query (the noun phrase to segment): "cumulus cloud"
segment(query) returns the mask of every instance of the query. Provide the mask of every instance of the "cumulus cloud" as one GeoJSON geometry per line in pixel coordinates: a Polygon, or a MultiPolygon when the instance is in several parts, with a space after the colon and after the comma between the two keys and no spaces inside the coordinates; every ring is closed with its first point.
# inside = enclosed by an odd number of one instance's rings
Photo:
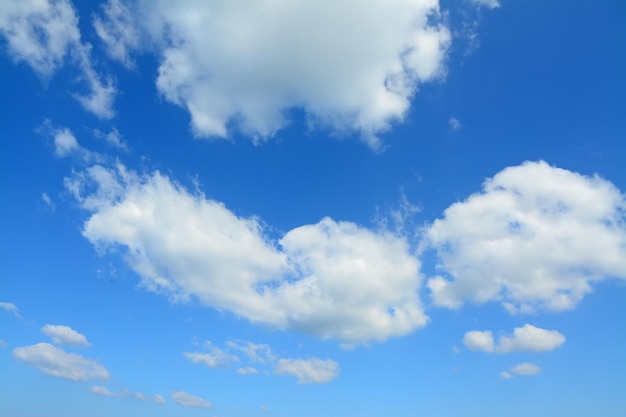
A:
{"type": "Polygon", "coordinates": [[[232,312],[253,322],[265,323],[280,329],[294,329],[351,344],[403,335],[426,324],[427,318],[423,312],[418,295],[421,279],[418,260],[410,252],[406,239],[386,232],[375,232],[350,222],[337,222],[329,218],[291,230],[276,242],[269,240],[259,219],[239,217],[220,203],[189,192],[160,173],[140,176],[118,165],[116,169],[93,166],[66,179],[66,186],[84,208],[92,212],[83,229],[83,235],[101,250],[111,247],[125,247],[127,262],[140,277],[145,288],[166,293],[179,301],[193,296],[208,306],[232,312]]]}
{"type": "Polygon", "coordinates": [[[100,17],[96,18],[96,31],[108,46],[109,54],[124,62],[129,62],[129,53],[137,48],[137,38],[143,36],[158,54],[160,61],[156,86],[159,92],[169,101],[187,110],[191,117],[191,129],[197,137],[228,137],[233,127],[249,135],[257,142],[268,139],[289,122],[289,109],[303,109],[311,124],[330,128],[339,132],[356,132],[373,147],[379,146],[377,135],[404,118],[419,84],[439,78],[445,73],[444,64],[451,37],[449,31],[442,23],[437,0],[345,1],[340,3],[309,0],[291,6],[267,0],[254,2],[236,1],[225,2],[207,1],[175,2],[164,0],[138,1],[130,10],[118,1],[109,1],[100,17]],[[140,35],[133,31],[139,27],[140,35]]]}
{"type": "Polygon", "coordinates": [[[10,313],[16,316],[16,317],[20,317],[19,311],[16,305],[12,303],[8,302],[0,302],[0,309],[1,309],[10,313]]]}
{"type": "Polygon", "coordinates": [[[315,357],[310,359],[280,359],[275,366],[274,373],[280,375],[291,375],[297,377],[299,384],[320,383],[325,383],[330,381],[339,375],[339,365],[334,361],[329,359],[323,360],[315,357]]]}
{"type": "Polygon", "coordinates": [[[77,332],[68,326],[47,324],[41,328],[42,332],[51,338],[53,342],[58,345],[63,345],[77,347],[88,347],[90,344],[85,336],[77,332]]]}
{"type": "Polygon", "coordinates": [[[82,43],[76,13],[69,0],[41,0],[39,1],[24,1],[2,2],[0,6],[0,34],[6,39],[8,52],[16,62],[25,62],[40,76],[46,80],[50,78],[56,70],[64,65],[66,59],[70,59],[80,70],[80,78],[87,87],[87,93],[74,93],[75,98],[89,111],[101,118],[107,119],[113,116],[112,104],[116,91],[111,80],[105,80],[94,70],[90,56],[90,45],[82,43]]]}
{"type": "Polygon", "coordinates": [[[626,278],[626,205],[624,195],[611,183],[597,176],[591,177],[551,166],[542,161],[509,167],[484,182],[482,192],[474,194],[464,201],[456,203],[445,210],[443,218],[437,220],[425,230],[425,246],[433,248],[437,253],[441,275],[430,278],[427,283],[435,305],[458,308],[467,300],[479,303],[499,300],[510,313],[531,312],[539,308],[557,311],[572,308],[590,291],[594,282],[608,278],[626,278]]]}
{"type": "Polygon", "coordinates": [[[200,363],[212,368],[227,366],[234,362],[239,362],[239,357],[232,355],[213,345],[209,342],[206,342],[204,346],[205,352],[184,352],[184,356],[193,363],[200,363]]]}
{"type": "Polygon", "coordinates": [[[470,331],[465,334],[463,342],[466,347],[471,350],[479,350],[487,352],[508,353],[522,350],[535,352],[548,351],[558,348],[564,343],[566,339],[564,335],[555,330],[548,330],[536,327],[526,323],[524,326],[515,328],[513,334],[509,336],[506,335],[500,336],[497,344],[494,343],[493,333],[490,331],[470,331]]]}
{"type": "Polygon", "coordinates": [[[494,342],[493,335],[491,331],[470,331],[465,334],[463,341],[464,345],[469,349],[474,351],[479,350],[487,352],[494,352],[494,342]]]}
{"type": "Polygon", "coordinates": [[[18,347],[13,350],[13,357],[18,360],[38,370],[46,375],[62,378],[74,381],[105,380],[109,379],[109,372],[100,364],[95,360],[86,358],[77,354],[64,352],[64,350],[47,343],[39,343],[31,346],[18,347]]]}
{"type": "Polygon", "coordinates": [[[206,408],[211,408],[213,404],[199,397],[189,394],[184,391],[179,391],[177,392],[171,392],[170,395],[173,401],[181,405],[189,407],[206,408]]]}

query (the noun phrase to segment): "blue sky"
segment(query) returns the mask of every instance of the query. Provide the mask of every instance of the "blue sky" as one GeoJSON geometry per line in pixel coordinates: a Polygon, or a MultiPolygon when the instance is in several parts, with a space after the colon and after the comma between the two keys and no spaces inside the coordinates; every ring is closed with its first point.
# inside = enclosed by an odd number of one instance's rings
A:
{"type": "Polygon", "coordinates": [[[357,2],[280,4],[272,2],[32,0],[0,4],[0,92],[2,215],[0,306],[0,414],[15,416],[318,416],[370,416],[623,415],[626,410],[625,314],[626,278],[626,110],[624,5],[617,1],[529,1],[501,0],[357,2]]]}

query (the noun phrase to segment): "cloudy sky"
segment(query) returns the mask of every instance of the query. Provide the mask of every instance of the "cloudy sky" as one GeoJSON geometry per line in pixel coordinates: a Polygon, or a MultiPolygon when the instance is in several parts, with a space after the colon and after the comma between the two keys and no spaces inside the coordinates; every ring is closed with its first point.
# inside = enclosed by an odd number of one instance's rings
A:
{"type": "Polygon", "coordinates": [[[626,335],[626,109],[624,4],[620,1],[402,0],[333,2],[118,0],[91,2],[64,0],[0,1],[0,101],[2,214],[0,218],[0,414],[10,416],[381,416],[589,416],[622,416],[626,410],[626,335]]]}

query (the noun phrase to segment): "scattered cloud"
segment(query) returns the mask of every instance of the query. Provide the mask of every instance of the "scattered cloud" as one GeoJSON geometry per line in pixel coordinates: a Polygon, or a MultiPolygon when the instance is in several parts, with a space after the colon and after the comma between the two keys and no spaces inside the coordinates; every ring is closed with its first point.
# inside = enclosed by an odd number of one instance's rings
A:
{"type": "Polygon", "coordinates": [[[482,192],[474,194],[464,201],[456,203],[445,210],[443,218],[437,220],[425,230],[425,247],[433,248],[437,253],[441,275],[430,278],[427,283],[435,305],[458,309],[466,300],[481,303],[499,300],[510,313],[530,312],[540,308],[556,311],[573,308],[590,290],[593,282],[607,278],[626,278],[626,205],[624,195],[611,183],[597,176],[591,177],[551,166],[541,162],[526,162],[519,166],[508,167],[484,182],[482,192]]]}
{"type": "Polygon", "coordinates": [[[171,392],[170,395],[173,401],[181,405],[189,407],[208,408],[212,407],[211,403],[199,397],[189,394],[184,391],[180,391],[176,392],[171,392]]]}
{"type": "Polygon", "coordinates": [[[275,359],[275,355],[273,354],[270,346],[265,344],[258,344],[248,341],[229,341],[225,344],[231,348],[240,351],[246,355],[252,362],[264,364],[267,362],[271,362],[275,359]]]}
{"type": "Polygon", "coordinates": [[[8,302],[0,302],[0,309],[1,309],[10,313],[17,317],[21,317],[19,313],[19,311],[16,305],[12,303],[8,302]]]}
{"type": "Polygon", "coordinates": [[[135,63],[131,55],[135,51],[139,48],[139,35],[136,29],[138,25],[133,14],[130,10],[122,1],[116,0],[110,0],[101,5],[101,14],[93,17],[93,26],[97,35],[105,46],[107,54],[112,58],[120,62],[125,66],[129,68],[135,68],[135,63]]]}
{"type": "Polygon", "coordinates": [[[470,331],[465,334],[463,341],[463,344],[469,349],[474,351],[478,350],[488,352],[494,352],[494,342],[493,335],[491,331],[470,331]]]}
{"type": "Polygon", "coordinates": [[[508,371],[504,371],[500,373],[500,378],[505,379],[511,379],[517,376],[533,376],[538,374],[541,372],[541,368],[534,364],[529,362],[525,362],[517,365],[512,368],[508,371]]]}
{"type": "Polygon", "coordinates": [[[101,385],[94,385],[89,387],[89,391],[97,395],[109,397],[120,397],[124,396],[124,393],[114,392],[109,391],[105,386],[101,385]]]}
{"type": "Polygon", "coordinates": [[[475,5],[479,7],[487,7],[485,8],[492,9],[499,8],[500,6],[499,0],[467,0],[469,1],[475,5]]]}
{"type": "Polygon", "coordinates": [[[417,294],[421,281],[419,260],[411,253],[406,238],[383,231],[376,232],[352,223],[325,218],[318,223],[294,228],[276,242],[269,240],[259,219],[238,217],[221,203],[192,194],[160,173],[140,176],[118,164],[115,170],[95,165],[65,180],[66,187],[84,208],[92,212],[83,229],[83,235],[100,250],[119,245],[126,248],[128,265],[141,277],[143,286],[150,290],[169,294],[173,299],[184,300],[192,296],[211,307],[230,311],[253,322],[264,323],[282,329],[294,329],[313,334],[325,339],[335,339],[347,345],[403,335],[428,323],[417,294]]]}
{"type": "Polygon", "coordinates": [[[161,395],[157,394],[153,395],[154,396],[149,396],[139,392],[135,393],[135,398],[142,401],[149,401],[153,402],[157,404],[163,404],[166,402],[165,400],[161,395]]]}
{"type": "Polygon", "coordinates": [[[86,358],[77,354],[64,352],[64,350],[47,343],[39,343],[31,346],[18,347],[13,350],[13,357],[18,360],[38,370],[46,375],[62,378],[74,381],[105,380],[109,379],[109,372],[100,364],[95,360],[86,358]]]}
{"type": "Polygon", "coordinates": [[[323,360],[316,358],[309,359],[279,359],[273,372],[278,375],[291,375],[297,377],[299,384],[303,384],[316,383],[316,384],[329,382],[339,375],[339,365],[334,361],[329,359],[323,360]]]}
{"type": "Polygon", "coordinates": [[[41,196],[43,202],[48,206],[50,210],[54,211],[55,209],[55,205],[52,200],[50,196],[46,193],[44,191],[41,196]]]}
{"type": "Polygon", "coordinates": [[[84,108],[102,119],[110,119],[114,113],[112,107],[116,90],[112,80],[104,80],[95,70],[92,64],[90,54],[90,44],[82,44],[76,13],[69,0],[42,0],[36,2],[32,1],[20,2],[5,2],[0,9],[0,34],[6,39],[8,53],[17,62],[25,62],[43,79],[48,80],[58,68],[62,67],[68,58],[80,69],[79,79],[87,86],[87,93],[75,93],[74,96],[84,108]]]}
{"type": "Polygon", "coordinates": [[[98,130],[95,131],[95,136],[99,138],[104,139],[106,143],[110,146],[124,151],[128,151],[128,144],[124,141],[122,136],[118,130],[113,126],[108,133],[104,133],[98,130]]]}
{"type": "Polygon", "coordinates": [[[239,368],[237,369],[237,373],[241,375],[245,375],[258,374],[259,372],[256,368],[252,367],[247,367],[243,368],[239,368]]]}
{"type": "Polygon", "coordinates": [[[129,9],[117,1],[109,1],[94,22],[97,32],[108,48],[109,54],[124,63],[131,61],[130,53],[137,48],[138,38],[145,37],[159,55],[157,89],[167,100],[187,110],[191,117],[191,129],[196,136],[228,138],[233,126],[250,136],[257,142],[267,140],[288,123],[288,111],[293,108],[303,109],[311,125],[318,125],[339,132],[356,132],[373,148],[381,146],[377,135],[389,129],[392,124],[403,120],[420,83],[441,79],[445,72],[445,62],[451,36],[440,15],[437,0],[417,0],[372,1],[365,4],[356,0],[339,4],[311,0],[298,2],[298,7],[289,7],[267,0],[252,3],[175,2],[159,0],[139,2],[129,9]]]}
{"type": "Polygon", "coordinates": [[[240,362],[238,357],[227,353],[221,349],[213,345],[209,342],[207,342],[203,345],[206,352],[184,352],[184,356],[193,363],[200,363],[213,368],[227,366],[234,362],[240,362]]]}
{"type": "Polygon", "coordinates": [[[469,349],[474,351],[478,350],[488,352],[505,353],[509,353],[522,350],[536,352],[548,351],[553,350],[561,346],[566,340],[565,336],[556,330],[548,330],[539,328],[529,324],[525,324],[524,326],[515,328],[513,334],[509,336],[500,336],[498,343],[494,345],[494,338],[491,331],[470,331],[465,334],[463,341],[464,345],[469,349]]]}
{"type": "Polygon", "coordinates": [[[85,336],[77,332],[68,326],[47,324],[41,328],[43,333],[51,338],[54,344],[76,347],[88,347],[90,344],[85,336]]]}
{"type": "Polygon", "coordinates": [[[461,123],[458,119],[454,117],[450,117],[449,122],[449,127],[454,131],[458,130],[462,127],[461,123]]]}

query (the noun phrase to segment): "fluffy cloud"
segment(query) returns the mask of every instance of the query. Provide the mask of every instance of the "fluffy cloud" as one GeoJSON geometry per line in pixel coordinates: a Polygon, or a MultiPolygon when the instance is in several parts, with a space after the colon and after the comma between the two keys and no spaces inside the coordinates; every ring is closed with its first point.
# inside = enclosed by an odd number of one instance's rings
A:
{"type": "Polygon", "coordinates": [[[210,307],[230,311],[253,322],[265,323],[281,329],[295,329],[351,344],[403,335],[426,324],[427,319],[422,310],[418,296],[421,279],[418,260],[409,253],[409,246],[405,239],[385,232],[374,232],[352,223],[324,219],[316,224],[299,227],[288,232],[277,243],[268,240],[258,219],[238,217],[219,202],[206,199],[203,195],[193,195],[158,172],[145,176],[139,176],[120,165],[115,170],[96,165],[66,180],[66,185],[84,208],[93,212],[83,227],[83,235],[100,249],[117,246],[125,247],[129,264],[142,279],[143,286],[151,290],[164,292],[181,301],[192,295],[210,307]]]}
{"type": "Polygon", "coordinates": [[[177,392],[171,392],[170,395],[173,401],[181,405],[189,407],[206,408],[211,408],[213,404],[199,397],[189,394],[184,391],[179,391],[177,392]]]}
{"type": "Polygon", "coordinates": [[[292,375],[298,378],[298,384],[319,383],[325,383],[330,381],[339,375],[339,365],[334,361],[329,359],[323,360],[315,358],[309,359],[280,359],[277,363],[275,367],[274,373],[280,375],[292,375]]]}
{"type": "Polygon", "coordinates": [[[303,109],[310,123],[340,131],[357,132],[373,147],[378,146],[377,134],[388,129],[392,123],[403,119],[419,84],[440,77],[444,72],[444,63],[451,38],[450,32],[441,22],[437,0],[349,1],[338,2],[300,1],[296,7],[267,0],[254,2],[236,1],[206,1],[174,2],[167,0],[141,1],[130,11],[118,1],[109,1],[102,16],[96,19],[98,34],[108,46],[110,54],[124,62],[129,62],[129,52],[137,48],[137,35],[133,28],[139,28],[159,55],[157,88],[166,99],[186,109],[190,113],[192,130],[198,137],[227,137],[234,126],[258,141],[267,139],[288,123],[288,111],[293,108],[303,109]]]}
{"type": "Polygon", "coordinates": [[[6,39],[8,52],[14,60],[26,62],[44,79],[49,79],[55,71],[63,65],[68,56],[80,70],[80,77],[87,87],[88,92],[84,94],[74,94],[75,98],[89,111],[101,118],[109,119],[113,116],[112,103],[116,91],[111,81],[103,81],[93,68],[90,56],[90,46],[81,42],[77,16],[69,0],[42,0],[38,1],[9,1],[0,3],[0,34],[6,39]]]}
{"type": "Polygon", "coordinates": [[[590,291],[593,282],[607,278],[626,278],[626,247],[625,196],[609,182],[597,176],[590,177],[551,166],[542,162],[524,162],[521,166],[508,167],[484,183],[482,192],[474,194],[464,201],[452,205],[445,212],[443,218],[435,221],[425,232],[427,245],[436,250],[442,275],[431,278],[428,283],[435,305],[458,308],[466,299],[477,303],[500,300],[510,313],[528,312],[543,308],[557,311],[572,308],[590,291]]]}
{"type": "Polygon", "coordinates": [[[491,331],[470,331],[465,334],[463,342],[466,347],[471,350],[479,350],[487,352],[508,353],[523,350],[537,352],[553,350],[561,346],[566,340],[565,336],[556,330],[548,330],[539,328],[529,324],[525,324],[524,326],[515,328],[512,336],[501,336],[497,344],[494,343],[494,338],[491,331]]]}
{"type": "Polygon", "coordinates": [[[474,351],[479,350],[487,352],[494,352],[494,342],[493,335],[491,331],[470,331],[465,334],[463,341],[463,344],[469,349],[474,351]]]}
{"type": "Polygon", "coordinates": [[[227,353],[221,349],[213,345],[209,342],[206,342],[204,346],[206,352],[184,352],[184,356],[193,363],[200,363],[212,368],[227,366],[234,362],[239,362],[239,358],[233,355],[227,353]]]}
{"type": "Polygon", "coordinates": [[[90,345],[85,336],[77,332],[68,326],[47,324],[41,328],[42,332],[51,338],[53,342],[58,345],[63,345],[77,347],[88,347],[90,345]]]}
{"type": "Polygon", "coordinates": [[[16,317],[20,317],[19,311],[16,305],[12,303],[8,302],[0,302],[0,309],[4,310],[16,316],[16,317]]]}
{"type": "Polygon", "coordinates": [[[38,344],[22,347],[18,347],[13,350],[13,357],[18,360],[37,369],[44,374],[74,381],[105,380],[109,379],[109,374],[107,370],[95,360],[86,358],[77,354],[67,353],[62,349],[46,343],[38,343],[38,344]]]}

